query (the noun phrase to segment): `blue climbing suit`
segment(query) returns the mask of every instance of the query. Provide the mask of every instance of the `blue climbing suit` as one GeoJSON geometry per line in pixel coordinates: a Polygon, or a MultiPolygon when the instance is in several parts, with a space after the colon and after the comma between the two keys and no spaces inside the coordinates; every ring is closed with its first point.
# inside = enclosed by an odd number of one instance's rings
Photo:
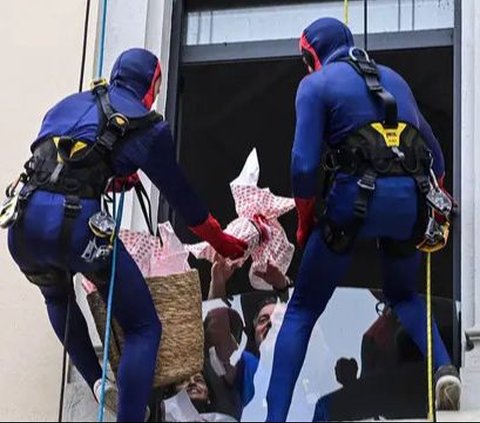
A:
{"type": "MultiPolygon", "coordinates": [[[[311,67],[316,70],[301,81],[297,92],[296,105],[297,120],[291,167],[294,194],[297,199],[313,199],[318,191],[318,173],[326,148],[338,146],[346,137],[372,122],[384,122],[385,110],[372,96],[363,77],[349,64],[339,60],[348,56],[354,41],[350,30],[338,20],[323,17],[310,25],[303,33],[301,47],[311,52],[311,67]]],[[[286,421],[295,385],[304,361],[313,327],[325,309],[336,287],[345,276],[351,260],[351,253],[340,254],[333,252],[326,244],[322,227],[318,224],[313,230],[306,245],[293,296],[289,304],[276,344],[272,374],[267,397],[268,405],[268,421],[286,421]]],[[[375,190],[369,202],[368,212],[357,238],[376,238],[397,242],[411,239],[418,217],[419,202],[416,182],[411,176],[377,177],[375,190]]],[[[409,255],[398,255],[383,246],[380,251],[384,281],[384,293],[387,301],[395,311],[404,326],[421,351],[426,352],[425,305],[416,292],[417,276],[420,263],[420,253],[412,251],[409,255]]],[[[444,174],[444,159],[439,145],[430,127],[420,112],[409,86],[395,71],[379,65],[381,85],[394,96],[398,107],[398,120],[409,124],[419,131],[432,153],[434,173],[439,177],[444,174]]],[[[349,224],[354,217],[354,204],[359,192],[358,176],[338,172],[326,200],[326,217],[339,225],[349,224]]],[[[434,334],[435,368],[449,364],[450,358],[435,326],[434,334]]]]}
{"type": "MultiPolygon", "coordinates": [[[[72,287],[69,277],[50,285],[51,269],[68,269],[72,274],[83,273],[94,281],[103,297],[107,297],[110,266],[110,262],[88,263],[80,258],[92,236],[88,223],[89,218],[100,209],[100,199],[82,199],[80,211],[73,224],[70,242],[67,250],[62,249],[60,240],[65,198],[63,194],[37,189],[31,196],[21,217],[9,231],[9,248],[13,258],[24,273],[46,282],[40,289],[45,298],[49,317],[57,336],[63,342],[68,300],[72,287]]],[[[148,288],[140,271],[123,245],[119,241],[119,248],[113,312],[125,335],[125,343],[118,372],[119,402],[118,421],[143,421],[151,389],[161,333],[161,326],[148,288]]],[[[131,134],[114,151],[111,161],[115,176],[127,176],[141,169],[162,192],[171,204],[183,217],[189,226],[196,226],[207,219],[208,211],[191,189],[176,161],[175,149],[168,123],[162,121],[131,134]]],[[[152,85],[160,65],[154,55],[143,49],[132,49],[121,54],[113,68],[108,92],[113,108],[129,118],[137,118],[147,115],[149,111],[144,104],[147,97],[152,101],[152,85]]],[[[39,135],[32,146],[32,152],[52,137],[65,136],[90,144],[95,143],[102,117],[93,92],[83,92],[68,97],[58,103],[45,115],[39,135]]],[[[103,374],[89,336],[85,320],[76,302],[72,303],[68,352],[73,362],[91,388],[103,374]]]]}

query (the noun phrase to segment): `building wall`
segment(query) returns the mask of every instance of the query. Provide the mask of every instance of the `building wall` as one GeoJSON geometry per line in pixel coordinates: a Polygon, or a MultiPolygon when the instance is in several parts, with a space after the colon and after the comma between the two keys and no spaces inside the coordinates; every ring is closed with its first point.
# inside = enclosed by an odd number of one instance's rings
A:
{"type": "MultiPolygon", "coordinates": [[[[461,143],[461,221],[462,247],[461,272],[462,294],[462,332],[468,335],[473,344],[467,346],[463,362],[464,397],[461,405],[466,409],[478,409],[479,404],[478,395],[480,388],[480,227],[479,223],[480,209],[480,145],[478,141],[480,134],[480,80],[478,74],[480,62],[480,2],[472,0],[462,0],[462,24],[461,123],[462,136],[461,143]]],[[[464,345],[467,339],[463,338],[464,345]]]]}
{"type": "MultiPolygon", "coordinates": [[[[0,192],[18,174],[27,158],[29,145],[36,135],[44,112],[60,98],[78,89],[85,6],[86,0],[2,0],[0,4],[0,42],[2,57],[0,69],[1,93],[0,109],[2,141],[2,151],[0,155],[0,192]]],[[[7,250],[6,231],[1,230],[0,236],[0,421],[55,421],[58,405],[61,371],[61,348],[50,327],[41,296],[36,288],[27,283],[11,259],[7,250]]],[[[89,58],[86,75],[89,80],[92,74],[92,63],[98,1],[94,0],[92,4],[90,28],[89,58]]]]}

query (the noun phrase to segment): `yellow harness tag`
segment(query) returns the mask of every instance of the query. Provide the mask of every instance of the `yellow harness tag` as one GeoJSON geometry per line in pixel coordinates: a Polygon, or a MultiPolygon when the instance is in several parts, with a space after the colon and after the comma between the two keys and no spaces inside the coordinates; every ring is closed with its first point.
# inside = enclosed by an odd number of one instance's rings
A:
{"type": "MultiPolygon", "coordinates": [[[[82,150],[88,146],[88,144],[82,141],[76,141],[72,146],[69,154],[69,158],[71,158],[78,152],[82,150]]],[[[55,137],[54,136],[53,141],[57,150],[58,150],[59,147],[60,137],[55,137]]],[[[60,154],[57,154],[57,162],[62,163],[63,159],[61,158],[60,154]]]]}
{"type": "Polygon", "coordinates": [[[382,135],[384,139],[387,146],[391,148],[400,146],[400,138],[407,125],[404,123],[399,123],[397,128],[386,128],[380,123],[371,123],[372,128],[382,135]]]}
{"type": "Polygon", "coordinates": [[[117,125],[122,126],[126,125],[127,123],[125,119],[119,116],[115,116],[115,120],[117,124],[117,125]]]}

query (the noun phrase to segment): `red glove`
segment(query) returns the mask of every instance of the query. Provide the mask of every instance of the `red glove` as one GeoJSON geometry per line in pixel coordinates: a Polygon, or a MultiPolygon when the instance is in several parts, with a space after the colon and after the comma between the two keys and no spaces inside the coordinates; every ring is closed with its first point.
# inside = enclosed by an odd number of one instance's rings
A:
{"type": "Polygon", "coordinates": [[[309,199],[295,198],[298,217],[297,240],[298,245],[302,248],[304,248],[313,229],[316,222],[315,213],[315,205],[316,199],[314,197],[309,199]]]}
{"type": "Polygon", "coordinates": [[[243,256],[248,246],[246,242],[243,241],[225,233],[218,222],[210,213],[208,217],[202,224],[190,228],[190,230],[198,236],[209,243],[221,256],[233,259],[237,259],[243,256]]]}
{"type": "Polygon", "coordinates": [[[124,190],[128,191],[135,187],[136,185],[140,184],[140,179],[137,173],[134,173],[130,175],[125,177],[116,177],[112,182],[107,189],[108,192],[120,192],[124,190]]]}

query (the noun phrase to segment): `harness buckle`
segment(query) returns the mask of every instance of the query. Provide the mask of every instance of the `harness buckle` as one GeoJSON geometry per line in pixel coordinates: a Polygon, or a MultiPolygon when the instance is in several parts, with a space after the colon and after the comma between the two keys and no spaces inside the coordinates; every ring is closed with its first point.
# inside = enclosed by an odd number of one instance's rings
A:
{"type": "Polygon", "coordinates": [[[370,58],[368,54],[364,49],[357,47],[354,46],[349,49],[349,56],[353,61],[358,63],[359,62],[369,63],[371,62],[370,58]]]}
{"type": "Polygon", "coordinates": [[[376,176],[376,175],[368,173],[365,173],[357,182],[357,184],[361,189],[369,191],[375,191],[376,187],[376,182],[375,184],[376,176]]]}
{"type": "Polygon", "coordinates": [[[82,206],[79,198],[74,196],[66,196],[64,202],[64,214],[65,216],[70,218],[74,218],[78,216],[82,209],[82,206]]]}
{"type": "Polygon", "coordinates": [[[114,113],[109,117],[107,124],[107,128],[113,132],[120,137],[124,137],[127,132],[129,128],[129,121],[127,117],[120,113],[114,113]]]}
{"type": "Polygon", "coordinates": [[[108,81],[104,78],[99,78],[92,80],[92,81],[90,85],[91,89],[94,92],[101,88],[106,88],[108,85],[108,81]]]}
{"type": "Polygon", "coordinates": [[[377,81],[373,81],[371,85],[368,86],[371,91],[376,93],[381,92],[384,90],[382,86],[379,84],[378,79],[377,81]]]}

